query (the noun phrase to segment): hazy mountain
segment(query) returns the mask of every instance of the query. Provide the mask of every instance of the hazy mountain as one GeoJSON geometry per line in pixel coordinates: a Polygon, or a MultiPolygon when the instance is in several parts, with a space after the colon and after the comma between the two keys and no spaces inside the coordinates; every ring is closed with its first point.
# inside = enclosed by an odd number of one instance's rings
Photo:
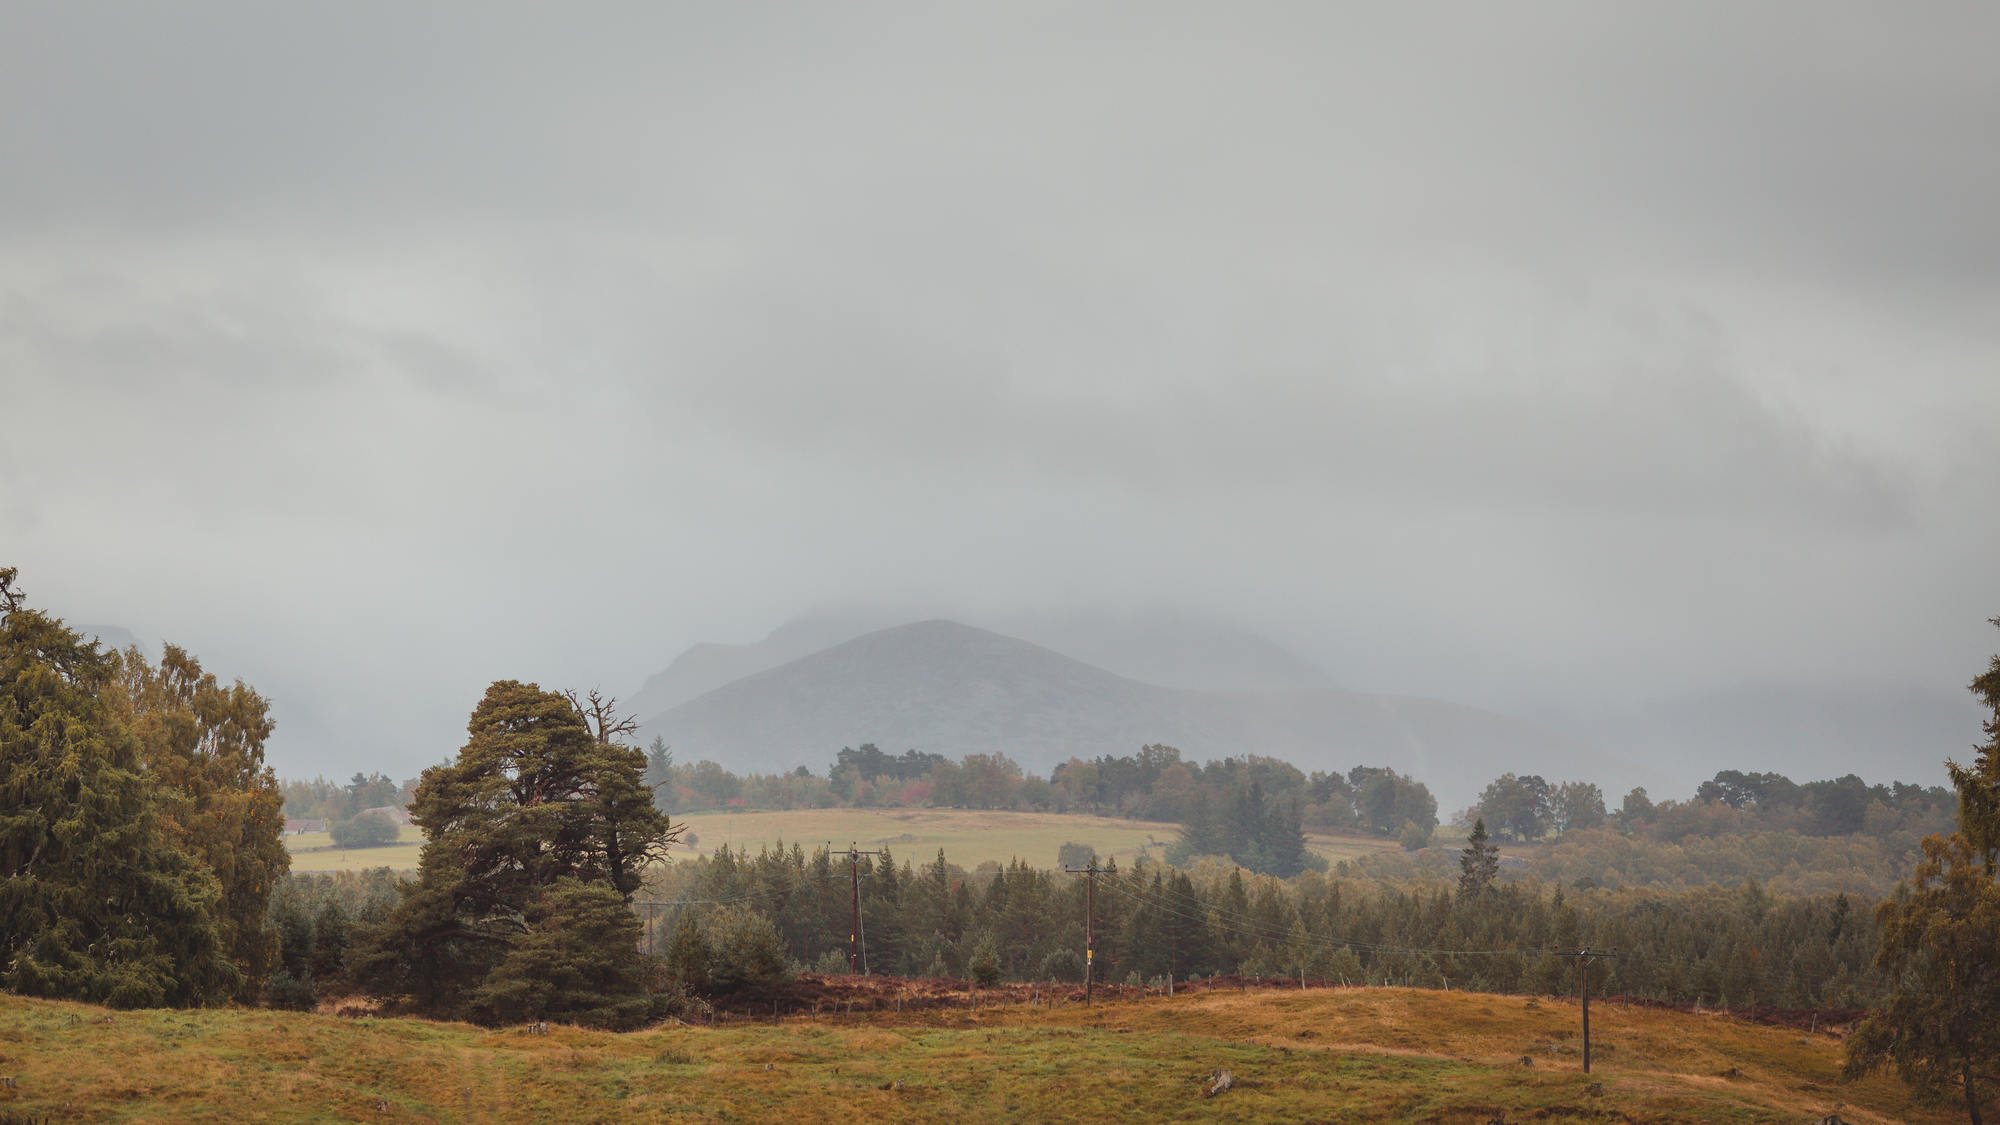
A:
{"type": "MultiPolygon", "coordinates": [[[[1019,615],[977,622],[986,629],[1035,644],[1132,680],[1166,686],[1210,690],[1266,690],[1332,686],[1326,672],[1275,642],[1241,628],[1174,615],[1063,612],[1019,615]]],[[[814,615],[791,620],[758,643],[742,645],[703,643],[688,649],[622,704],[629,713],[648,718],[738,679],[908,620],[887,617],[814,615]]]]}
{"type": "Polygon", "coordinates": [[[789,769],[801,763],[822,771],[841,746],[872,742],[893,753],[912,747],[953,756],[1001,751],[1038,774],[1073,755],[1127,754],[1148,743],[1165,741],[1197,760],[1251,752],[1284,758],[1305,769],[1346,769],[1358,763],[1388,764],[1428,782],[1448,811],[1469,799],[1486,781],[1507,770],[1598,781],[1609,793],[1636,773],[1632,766],[1556,732],[1520,720],[1436,700],[1369,695],[1326,688],[1269,689],[1253,692],[1202,691],[1142,683],[1012,637],[940,619],[877,631],[732,682],[646,718],[640,736],[664,738],[682,762],[711,758],[736,771],[789,769]]]}
{"type": "Polygon", "coordinates": [[[1151,684],[1202,690],[1243,691],[1333,687],[1334,683],[1324,670],[1273,641],[1245,629],[1192,618],[1154,613],[1065,612],[1027,615],[973,622],[992,631],[1021,639],[1128,678],[1151,684]]]}
{"type": "Polygon", "coordinates": [[[747,645],[700,643],[683,652],[666,669],[649,677],[638,692],[620,703],[626,713],[643,717],[654,715],[729,683],[841,643],[882,627],[883,622],[848,618],[809,617],[790,620],[761,641],[747,645]]]}
{"type": "Polygon", "coordinates": [[[80,625],[72,627],[78,634],[86,638],[95,638],[105,650],[122,651],[137,644],[149,659],[153,659],[153,647],[142,642],[129,630],[121,627],[100,625],[80,625]]]}

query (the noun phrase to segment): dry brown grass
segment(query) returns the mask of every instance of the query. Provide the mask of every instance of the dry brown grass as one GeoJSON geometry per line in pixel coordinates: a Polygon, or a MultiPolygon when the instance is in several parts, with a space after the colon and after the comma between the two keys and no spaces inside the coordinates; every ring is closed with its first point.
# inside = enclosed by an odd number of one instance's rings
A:
{"type": "Polygon", "coordinates": [[[0,1073],[18,1080],[0,1093],[0,1121],[8,1114],[65,1121],[784,1121],[791,1125],[862,1121],[929,1121],[975,1115],[991,1120],[1491,1121],[1805,1122],[1835,1111],[1860,1123],[1954,1121],[1915,1107],[1893,1079],[1841,1083],[1837,1039],[1708,1015],[1593,1004],[1596,1073],[1580,1074],[1574,1001],[1390,989],[1206,993],[1083,1006],[996,1007],[656,1029],[622,1036],[557,1027],[548,1036],[419,1021],[244,1011],[110,1013],[80,1005],[0,997],[0,1073]],[[1235,1071],[1237,1086],[1213,1102],[1201,1097],[1199,1079],[1219,1065],[1235,1071]]]}

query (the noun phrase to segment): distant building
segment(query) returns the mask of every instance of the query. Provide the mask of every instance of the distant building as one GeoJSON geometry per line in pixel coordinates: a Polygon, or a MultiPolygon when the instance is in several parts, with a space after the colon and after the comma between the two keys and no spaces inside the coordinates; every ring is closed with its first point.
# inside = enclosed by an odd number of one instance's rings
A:
{"type": "Polygon", "coordinates": [[[327,830],[327,823],[322,819],[287,819],[284,823],[284,834],[289,835],[295,835],[316,832],[323,832],[327,830]]]}

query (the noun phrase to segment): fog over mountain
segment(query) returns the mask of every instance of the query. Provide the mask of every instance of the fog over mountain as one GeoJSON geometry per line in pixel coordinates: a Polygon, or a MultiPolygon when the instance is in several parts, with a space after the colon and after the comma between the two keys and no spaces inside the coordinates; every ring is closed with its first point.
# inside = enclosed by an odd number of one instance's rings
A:
{"type": "MultiPolygon", "coordinates": [[[[1243,629],[1167,615],[1089,612],[1054,613],[1045,611],[984,622],[992,631],[1023,639],[1079,661],[1147,684],[1203,690],[1244,691],[1326,686],[1332,682],[1323,670],[1277,643],[1243,629]]],[[[645,719],[730,682],[878,630],[908,623],[883,613],[872,616],[809,614],[789,621],[761,641],[745,645],[700,643],[684,651],[665,669],[648,678],[640,690],[620,700],[624,710],[645,719]]]]}
{"type": "Polygon", "coordinates": [[[876,631],[748,676],[646,717],[639,735],[666,741],[683,762],[711,758],[738,772],[780,772],[802,764],[824,773],[839,746],[873,742],[892,753],[913,747],[950,756],[1003,753],[1041,776],[1067,758],[1130,754],[1149,742],[1175,745],[1192,761],[1255,753],[1284,758],[1305,770],[1344,772],[1358,764],[1391,764],[1428,782],[1449,811],[1470,802],[1484,781],[1509,771],[1594,780],[1618,793],[1634,783],[1660,784],[1662,776],[1534,724],[1437,700],[1359,694],[1327,688],[1268,687],[1249,691],[1199,690],[1138,682],[1016,638],[949,621],[931,620],[876,631]]]}
{"type": "Polygon", "coordinates": [[[1980,736],[1966,682],[1994,650],[2000,409],[1999,7],[1804,3],[1350,5],[766,5],[276,4],[202,0],[171,5],[14,4],[0,13],[0,550],[35,606],[179,644],[273,699],[280,773],[415,772],[463,744],[465,716],[495,678],[625,693],[705,641],[670,678],[679,703],[873,630],[941,617],[1037,643],[1133,681],[1206,690],[1204,661],[1237,641],[1095,643],[1050,621],[1197,621],[1274,646],[1229,660],[1288,686],[1440,700],[1520,720],[1677,777],[1731,767],[1933,781],[1980,736]],[[849,635],[761,639],[803,614],[854,620],[849,635]]]}

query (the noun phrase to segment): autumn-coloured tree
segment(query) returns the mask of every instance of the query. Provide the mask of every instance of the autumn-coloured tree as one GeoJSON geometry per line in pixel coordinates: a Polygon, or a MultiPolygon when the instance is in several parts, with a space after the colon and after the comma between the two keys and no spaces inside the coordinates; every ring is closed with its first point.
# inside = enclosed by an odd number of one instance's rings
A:
{"type": "Polygon", "coordinates": [[[212,871],[221,886],[220,918],[223,939],[242,977],[239,999],[254,1002],[275,963],[278,938],[266,921],[266,905],[273,889],[289,869],[290,857],[283,843],[283,797],[276,777],[264,761],[264,744],[274,727],[266,700],[240,680],[225,686],[191,654],[169,643],[157,667],[135,646],[115,657],[116,679],[108,698],[121,718],[137,737],[145,767],[167,796],[159,817],[168,838],[212,871]]]}

